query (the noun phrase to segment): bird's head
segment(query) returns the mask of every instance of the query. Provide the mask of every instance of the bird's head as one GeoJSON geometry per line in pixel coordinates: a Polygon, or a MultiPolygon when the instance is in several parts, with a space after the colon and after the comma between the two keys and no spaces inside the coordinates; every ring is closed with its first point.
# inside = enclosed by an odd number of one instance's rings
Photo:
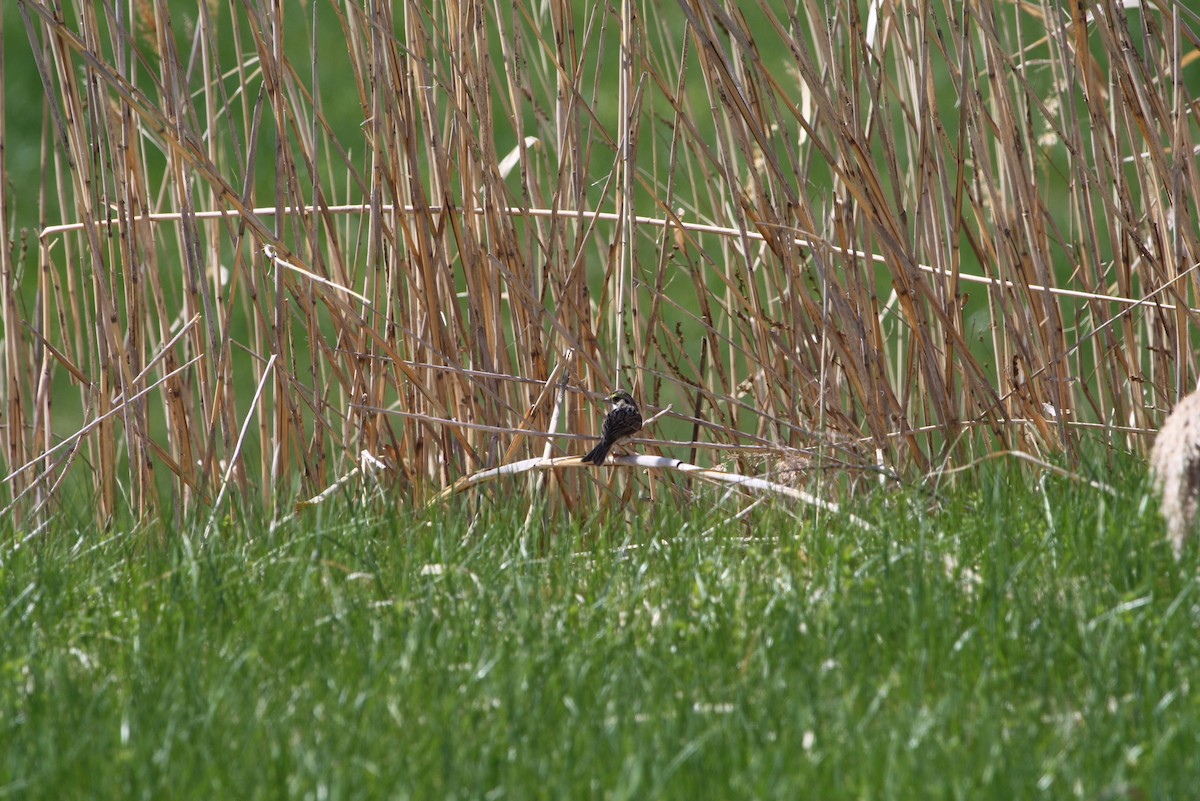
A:
{"type": "Polygon", "coordinates": [[[608,397],[608,399],[615,407],[623,404],[636,405],[634,399],[630,393],[624,390],[617,390],[608,397]]]}

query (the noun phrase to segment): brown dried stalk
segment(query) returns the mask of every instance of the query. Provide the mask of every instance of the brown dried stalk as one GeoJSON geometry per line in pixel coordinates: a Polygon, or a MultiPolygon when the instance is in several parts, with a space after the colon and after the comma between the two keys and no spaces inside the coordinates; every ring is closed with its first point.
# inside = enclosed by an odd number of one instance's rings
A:
{"type": "MultiPolygon", "coordinates": [[[[593,2],[202,3],[184,26],[170,5],[18,2],[47,101],[44,129],[24,134],[44,159],[21,183],[20,210],[0,181],[0,210],[38,228],[37,251],[20,260],[15,236],[0,259],[4,416],[0,439],[15,520],[32,529],[53,513],[57,491],[71,484],[95,500],[100,523],[122,510],[185,519],[225,492],[282,513],[349,474],[365,451],[391,466],[401,503],[422,503],[461,477],[527,457],[568,453],[571,440],[526,436],[549,428],[553,406],[536,395],[573,350],[573,394],[632,387],[646,406],[694,410],[662,419],[656,447],[667,457],[694,443],[747,477],[760,466],[756,448],[807,453],[916,479],[1004,451],[1073,458],[1084,436],[1135,450],[1198,372],[1192,341],[1200,300],[1194,71],[1200,21],[1186,4],[886,2],[593,2]],[[97,421],[60,465],[44,458],[83,421],[97,421]]],[[[556,476],[556,508],[571,510],[604,490],[567,470],[556,476]]],[[[853,481],[826,469],[800,472],[813,499],[840,498],[853,481]]],[[[563,404],[557,431],[593,433],[601,417],[585,404],[563,404]]],[[[684,492],[689,478],[657,471],[654,491],[684,492]]]]}

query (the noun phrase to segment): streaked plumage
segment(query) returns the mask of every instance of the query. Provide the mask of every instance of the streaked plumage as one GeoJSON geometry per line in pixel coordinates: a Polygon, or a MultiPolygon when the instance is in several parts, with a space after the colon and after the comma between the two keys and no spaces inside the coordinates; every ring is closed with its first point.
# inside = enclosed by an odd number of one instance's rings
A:
{"type": "Polygon", "coordinates": [[[599,465],[604,463],[611,448],[636,434],[642,427],[643,419],[637,404],[631,395],[623,390],[616,390],[608,399],[613,405],[612,410],[607,414],[602,427],[600,443],[583,457],[581,461],[599,465]]]}

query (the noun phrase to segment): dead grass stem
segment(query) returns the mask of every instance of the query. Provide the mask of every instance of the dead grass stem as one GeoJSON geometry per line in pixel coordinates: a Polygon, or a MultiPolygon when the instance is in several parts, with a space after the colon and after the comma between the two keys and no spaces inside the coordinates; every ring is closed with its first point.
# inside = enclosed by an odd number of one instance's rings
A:
{"type": "MultiPolygon", "coordinates": [[[[0,212],[36,200],[43,212],[32,252],[11,236],[0,258],[7,505],[29,529],[44,521],[69,470],[89,482],[101,523],[120,511],[183,518],[231,492],[286,514],[375,454],[406,502],[422,503],[469,473],[584,447],[545,431],[595,433],[602,409],[571,400],[629,386],[649,408],[677,407],[647,451],[725,454],[742,475],[754,471],[759,448],[802,452],[896,475],[943,474],[998,452],[1074,461],[1084,435],[1136,450],[1198,373],[1193,338],[1200,302],[1196,96],[1200,19],[1182,3],[816,2],[582,2],[202,3],[186,18],[166,3],[16,3],[46,94],[41,186],[0,189],[0,212]],[[548,395],[568,357],[570,384],[548,395]]],[[[587,471],[556,471],[553,496],[565,507],[602,488],[587,471]]],[[[812,498],[837,494],[828,470],[813,470],[812,498]]]]}

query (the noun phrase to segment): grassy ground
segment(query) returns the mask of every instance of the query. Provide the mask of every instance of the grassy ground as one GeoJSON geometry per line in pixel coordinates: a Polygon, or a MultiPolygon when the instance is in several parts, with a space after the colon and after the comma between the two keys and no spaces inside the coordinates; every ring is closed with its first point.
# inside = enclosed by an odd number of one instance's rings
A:
{"type": "Polygon", "coordinates": [[[1200,677],[1196,547],[1178,564],[1170,557],[1137,464],[1117,465],[1115,498],[1057,478],[1036,483],[1002,467],[985,467],[929,513],[927,499],[895,494],[870,500],[859,512],[882,525],[875,533],[777,510],[703,534],[722,514],[700,507],[693,520],[641,507],[628,527],[592,534],[558,530],[547,547],[520,533],[521,508],[487,510],[474,517],[461,504],[425,517],[402,513],[384,521],[312,518],[275,534],[241,532],[201,544],[176,533],[160,548],[143,533],[112,536],[59,531],[21,549],[4,548],[0,578],[0,796],[27,798],[898,798],[1185,799],[1199,786],[1200,711],[1189,687],[1200,677]]]}

